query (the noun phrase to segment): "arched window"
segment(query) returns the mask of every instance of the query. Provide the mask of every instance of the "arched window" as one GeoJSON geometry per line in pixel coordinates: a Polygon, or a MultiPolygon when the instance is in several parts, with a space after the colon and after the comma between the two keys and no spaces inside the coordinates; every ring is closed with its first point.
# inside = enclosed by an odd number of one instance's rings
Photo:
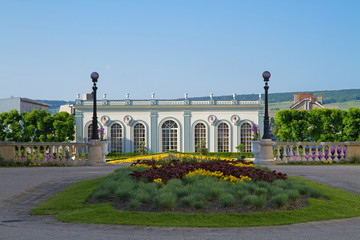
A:
{"type": "Polygon", "coordinates": [[[112,125],[110,131],[110,152],[122,152],[122,136],[123,138],[122,132],[122,128],[120,124],[116,123],[112,125]]]}
{"type": "MultiPolygon", "coordinates": [[[[92,137],[93,125],[92,123],[88,125],[87,132],[88,140],[87,138],[88,141],[91,140],[92,137]]],[[[98,126],[98,130],[100,128],[99,124],[98,126]]]]}
{"type": "Polygon", "coordinates": [[[245,123],[241,125],[240,133],[241,137],[241,144],[245,145],[245,152],[251,152],[251,141],[250,143],[251,137],[251,125],[249,123],[245,123]]]}
{"type": "Polygon", "coordinates": [[[229,152],[229,126],[225,123],[221,123],[218,127],[218,135],[217,139],[218,145],[218,152],[229,152]]]}
{"type": "Polygon", "coordinates": [[[205,124],[201,123],[197,123],[195,127],[194,139],[195,147],[195,152],[197,152],[198,147],[196,146],[201,146],[202,141],[204,142],[205,140],[205,147],[206,145],[206,128],[205,124]]]}
{"type": "Polygon", "coordinates": [[[88,133],[87,131],[88,135],[87,133],[88,138],[88,142],[91,138],[92,136],[92,130],[93,132],[92,127],[94,125],[90,124],[88,126],[88,133]]]}
{"type": "Polygon", "coordinates": [[[140,149],[141,145],[140,144],[141,142],[145,142],[145,128],[143,124],[141,123],[136,123],[134,127],[134,152],[136,152],[140,149]]]}
{"type": "Polygon", "coordinates": [[[177,151],[178,139],[178,126],[174,121],[171,120],[165,121],[162,126],[162,149],[163,153],[165,151],[173,150],[177,151]]]}

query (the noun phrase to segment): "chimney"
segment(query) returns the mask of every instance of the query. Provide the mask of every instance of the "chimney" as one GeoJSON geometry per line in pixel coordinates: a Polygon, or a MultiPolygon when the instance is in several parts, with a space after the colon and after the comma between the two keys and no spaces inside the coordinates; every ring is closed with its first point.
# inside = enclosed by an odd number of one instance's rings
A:
{"type": "Polygon", "coordinates": [[[300,100],[300,93],[294,93],[294,103],[301,101],[300,100]]]}
{"type": "Polygon", "coordinates": [[[321,105],[322,103],[322,94],[319,94],[317,98],[317,100],[321,105]]]}

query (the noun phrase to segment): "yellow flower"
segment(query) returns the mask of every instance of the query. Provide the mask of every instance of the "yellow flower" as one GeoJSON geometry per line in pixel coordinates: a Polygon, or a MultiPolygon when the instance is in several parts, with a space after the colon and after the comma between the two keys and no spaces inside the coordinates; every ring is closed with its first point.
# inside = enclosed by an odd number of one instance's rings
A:
{"type": "Polygon", "coordinates": [[[162,180],[161,178],[156,178],[158,179],[154,179],[154,182],[158,183],[163,181],[162,180]]]}

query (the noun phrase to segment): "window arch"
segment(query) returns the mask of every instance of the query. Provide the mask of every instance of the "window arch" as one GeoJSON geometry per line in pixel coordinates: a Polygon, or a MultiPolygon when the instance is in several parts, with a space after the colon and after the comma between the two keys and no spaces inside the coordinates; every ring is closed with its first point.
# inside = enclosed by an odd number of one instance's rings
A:
{"type": "Polygon", "coordinates": [[[240,143],[244,145],[245,145],[245,152],[251,152],[251,143],[250,141],[252,136],[251,135],[251,125],[249,123],[245,123],[241,125],[240,131],[241,139],[240,143]]]}
{"type": "Polygon", "coordinates": [[[218,152],[229,152],[229,126],[225,123],[220,123],[218,127],[218,135],[217,139],[218,145],[218,152]]]}
{"type": "Polygon", "coordinates": [[[119,123],[115,123],[111,126],[110,133],[110,152],[122,152],[122,140],[123,136],[122,131],[122,127],[119,123]]]}
{"type": "Polygon", "coordinates": [[[206,127],[204,123],[199,123],[195,125],[194,132],[194,138],[195,148],[195,152],[197,152],[198,146],[202,143],[200,142],[205,141],[205,146],[207,145],[206,142],[206,127]]]}
{"type": "MultiPolygon", "coordinates": [[[[88,139],[86,140],[90,141],[92,137],[93,125],[94,124],[90,123],[87,128],[87,137],[88,139]]],[[[98,124],[98,129],[99,131],[100,127],[98,124]]]]}
{"type": "Polygon", "coordinates": [[[92,136],[92,133],[93,129],[92,131],[93,125],[92,123],[88,125],[87,134],[88,138],[88,142],[90,140],[92,136]]]}
{"type": "Polygon", "coordinates": [[[163,153],[165,151],[173,150],[177,151],[179,149],[177,148],[178,142],[178,127],[177,123],[171,120],[166,120],[162,125],[162,149],[163,153]]]}
{"type": "Polygon", "coordinates": [[[141,123],[136,123],[134,127],[134,139],[133,137],[134,145],[134,152],[138,151],[138,148],[139,150],[141,146],[140,144],[141,142],[145,142],[145,126],[141,123]]]}

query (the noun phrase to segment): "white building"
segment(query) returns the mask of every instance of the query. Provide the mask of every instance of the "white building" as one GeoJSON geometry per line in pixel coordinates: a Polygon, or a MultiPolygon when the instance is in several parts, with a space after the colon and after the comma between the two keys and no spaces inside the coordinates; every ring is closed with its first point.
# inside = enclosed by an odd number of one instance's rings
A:
{"type": "Polygon", "coordinates": [[[51,105],[44,103],[32,100],[27,98],[15,97],[10,97],[12,98],[0,99],[0,113],[4,112],[8,112],[15,109],[16,110],[20,113],[25,112],[31,113],[34,109],[40,110],[43,109],[47,111],[50,106],[51,108],[51,105]]]}
{"type": "MultiPolygon", "coordinates": [[[[146,100],[109,100],[105,99],[97,101],[97,112],[99,127],[105,128],[105,137],[110,141],[109,152],[134,152],[139,149],[140,143],[144,142],[149,152],[161,152],[169,150],[176,150],[182,152],[194,152],[196,144],[204,139],[210,152],[235,152],[237,144],[245,144],[247,151],[251,151],[251,123],[259,124],[261,130],[263,129],[264,105],[262,100],[252,101],[240,101],[235,99],[226,101],[213,99],[211,94],[209,100],[196,101],[187,99],[181,100],[158,100],[154,99],[146,100]]],[[[78,98],[75,102],[76,142],[87,142],[91,137],[92,131],[93,100],[82,100],[78,98]]]]}

